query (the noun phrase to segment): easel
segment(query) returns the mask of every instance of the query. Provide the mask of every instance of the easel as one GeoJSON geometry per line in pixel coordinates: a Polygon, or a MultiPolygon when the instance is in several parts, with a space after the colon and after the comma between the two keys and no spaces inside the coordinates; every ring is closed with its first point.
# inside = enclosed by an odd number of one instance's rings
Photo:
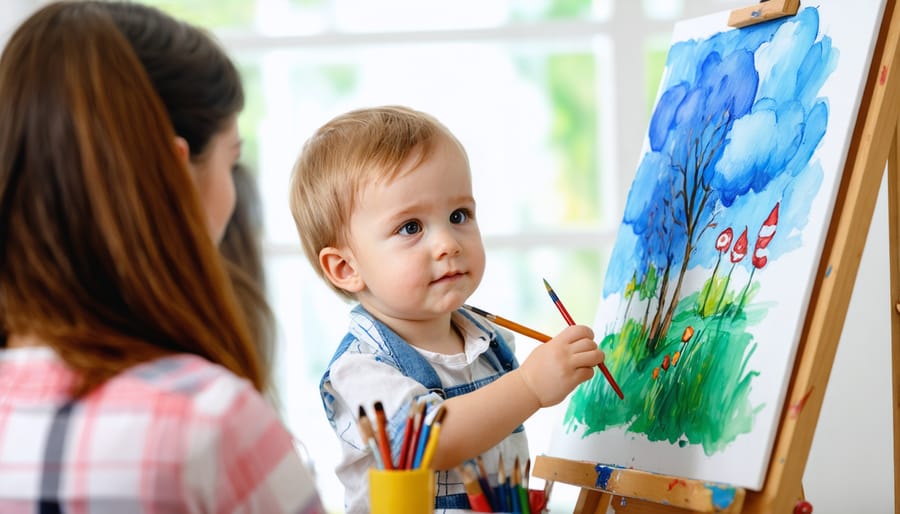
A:
{"type": "MultiPolygon", "coordinates": [[[[894,487],[895,511],[900,512],[900,410],[900,239],[900,105],[900,96],[900,13],[895,7],[895,0],[886,0],[885,9],[838,194],[810,302],[775,443],[763,489],[757,491],[597,464],[542,456],[536,457],[533,475],[551,482],[562,482],[581,487],[581,492],[574,513],[579,514],[604,514],[611,508],[618,513],[642,513],[669,514],[699,512],[749,513],[758,514],[811,512],[813,507],[804,500],[801,482],[874,209],[886,162],[888,169],[890,231],[891,301],[896,306],[891,321],[894,406],[894,487]]],[[[728,25],[741,27],[797,13],[800,0],[771,0],[731,12],[728,25]]]]}

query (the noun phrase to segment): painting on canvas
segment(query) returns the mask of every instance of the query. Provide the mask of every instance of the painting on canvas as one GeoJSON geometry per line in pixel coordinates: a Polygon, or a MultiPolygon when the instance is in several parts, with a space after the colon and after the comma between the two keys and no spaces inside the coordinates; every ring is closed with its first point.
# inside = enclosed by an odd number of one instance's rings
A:
{"type": "Polygon", "coordinates": [[[796,15],[740,29],[727,27],[727,12],[682,22],[676,26],[655,105],[602,289],[601,306],[593,326],[610,368],[625,393],[621,401],[599,372],[572,393],[551,444],[550,455],[760,489],[765,473],[813,281],[826,234],[883,9],[881,0],[803,4],[796,15]]]}

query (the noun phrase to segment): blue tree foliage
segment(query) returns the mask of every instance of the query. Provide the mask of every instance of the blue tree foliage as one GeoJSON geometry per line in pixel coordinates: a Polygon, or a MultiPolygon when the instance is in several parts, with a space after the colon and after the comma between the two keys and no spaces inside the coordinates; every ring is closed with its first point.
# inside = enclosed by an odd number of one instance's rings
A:
{"type": "Polygon", "coordinates": [[[621,291],[636,273],[639,280],[651,266],[662,272],[676,273],[697,266],[711,268],[716,262],[715,238],[726,227],[753,227],[764,220],[776,202],[780,202],[779,235],[768,248],[770,261],[800,245],[800,235],[807,222],[811,204],[822,183],[823,171],[813,154],[825,133],[828,120],[828,102],[818,92],[836,65],[838,54],[829,37],[820,35],[818,9],[810,7],[784,20],[718,33],[708,38],[679,42],[670,49],[661,91],[648,128],[646,150],[640,162],[629,195],[604,286],[604,296],[621,291]]]}

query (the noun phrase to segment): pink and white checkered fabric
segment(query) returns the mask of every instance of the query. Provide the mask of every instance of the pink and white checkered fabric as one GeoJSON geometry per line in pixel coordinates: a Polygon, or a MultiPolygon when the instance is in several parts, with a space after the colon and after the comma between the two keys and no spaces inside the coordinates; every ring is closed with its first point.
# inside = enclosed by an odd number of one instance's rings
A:
{"type": "Polygon", "coordinates": [[[84,398],[74,402],[66,392],[75,376],[49,348],[0,349],[0,514],[223,513],[284,513],[311,514],[324,512],[312,478],[296,452],[291,437],[268,404],[249,383],[195,355],[175,355],[137,366],[114,378],[84,398]]]}

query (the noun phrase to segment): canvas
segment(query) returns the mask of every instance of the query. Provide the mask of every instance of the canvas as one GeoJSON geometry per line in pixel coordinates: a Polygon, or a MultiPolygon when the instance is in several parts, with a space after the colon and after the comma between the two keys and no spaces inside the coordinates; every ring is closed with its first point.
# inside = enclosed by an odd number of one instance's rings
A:
{"type": "Polygon", "coordinates": [[[882,0],[867,1],[803,3],[797,15],[739,29],[727,27],[728,11],[676,24],[659,91],[602,289],[601,305],[593,327],[608,364],[626,397],[620,401],[600,372],[572,392],[547,454],[760,490],[763,482],[800,334],[853,129],[883,10],[882,0]]]}

